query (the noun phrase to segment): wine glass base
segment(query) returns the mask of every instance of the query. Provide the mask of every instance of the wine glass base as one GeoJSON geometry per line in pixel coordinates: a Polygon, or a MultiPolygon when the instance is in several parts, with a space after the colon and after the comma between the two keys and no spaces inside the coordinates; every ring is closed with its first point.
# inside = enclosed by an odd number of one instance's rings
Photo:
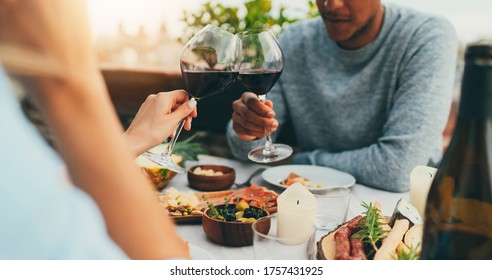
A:
{"type": "Polygon", "coordinates": [[[141,155],[158,165],[164,168],[168,169],[177,173],[184,173],[185,169],[175,163],[170,156],[163,154],[157,154],[150,152],[146,151],[141,155]]]}
{"type": "Polygon", "coordinates": [[[263,147],[259,147],[254,149],[249,152],[248,157],[250,160],[259,163],[270,163],[280,161],[287,158],[291,155],[293,151],[291,147],[287,145],[281,144],[273,144],[274,150],[272,151],[266,151],[263,147]]]}

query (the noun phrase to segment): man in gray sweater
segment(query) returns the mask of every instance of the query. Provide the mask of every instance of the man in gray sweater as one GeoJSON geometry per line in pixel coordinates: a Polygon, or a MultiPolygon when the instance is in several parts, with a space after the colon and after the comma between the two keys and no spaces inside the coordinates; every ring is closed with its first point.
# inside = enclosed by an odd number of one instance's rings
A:
{"type": "Polygon", "coordinates": [[[285,58],[285,67],[280,80],[268,95],[269,101],[264,104],[259,102],[257,96],[251,93],[245,93],[233,105],[234,111],[231,124],[228,128],[228,142],[235,156],[246,160],[248,151],[264,143],[265,130],[276,131],[288,118],[292,121],[301,152],[294,156],[293,163],[332,167],[352,174],[361,184],[394,192],[408,191],[410,170],[417,165],[435,165],[440,161],[442,153],[442,133],[445,126],[451,105],[457,59],[458,42],[452,25],[442,18],[389,4],[382,5],[381,0],[316,0],[321,17],[293,24],[281,35],[280,42],[285,58]]]}

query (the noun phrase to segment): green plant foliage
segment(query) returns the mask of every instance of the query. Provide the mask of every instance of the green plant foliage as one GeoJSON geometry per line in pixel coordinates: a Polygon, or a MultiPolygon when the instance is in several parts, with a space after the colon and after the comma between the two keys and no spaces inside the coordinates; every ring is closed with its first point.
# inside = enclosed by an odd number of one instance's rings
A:
{"type": "MultiPolygon", "coordinates": [[[[246,11],[245,15],[238,15],[240,7],[231,7],[225,6],[213,0],[202,5],[199,11],[193,13],[188,11],[184,11],[182,20],[188,25],[180,39],[181,42],[187,42],[191,37],[208,24],[212,24],[220,27],[234,34],[242,31],[251,29],[270,28],[277,35],[289,24],[301,20],[298,18],[291,18],[285,15],[285,6],[281,5],[278,11],[272,11],[272,0],[249,0],[245,2],[243,7],[246,11]]],[[[318,15],[317,9],[314,0],[307,0],[309,7],[308,12],[304,18],[314,17],[318,15]]]]}
{"type": "Polygon", "coordinates": [[[355,233],[355,237],[360,239],[366,244],[370,245],[371,249],[367,255],[368,257],[374,255],[378,250],[378,244],[385,236],[386,232],[381,227],[382,223],[379,221],[380,215],[380,210],[375,207],[372,203],[367,204],[367,203],[363,201],[362,206],[366,209],[365,218],[357,225],[362,229],[355,233]]]}
{"type": "Polygon", "coordinates": [[[313,18],[317,16],[319,16],[319,11],[316,4],[314,0],[310,0],[308,3],[309,5],[308,18],[313,18]]]}
{"type": "Polygon", "coordinates": [[[420,244],[420,243],[415,247],[411,246],[409,249],[411,250],[407,253],[403,251],[402,251],[398,254],[397,255],[397,259],[400,260],[418,260],[419,258],[418,248],[420,244]]]}
{"type": "Polygon", "coordinates": [[[208,152],[203,146],[201,143],[194,142],[192,141],[196,138],[197,134],[194,134],[187,139],[183,141],[177,142],[176,143],[173,149],[173,153],[182,156],[183,160],[183,162],[190,160],[194,161],[198,160],[198,155],[201,154],[208,154],[208,152]]]}

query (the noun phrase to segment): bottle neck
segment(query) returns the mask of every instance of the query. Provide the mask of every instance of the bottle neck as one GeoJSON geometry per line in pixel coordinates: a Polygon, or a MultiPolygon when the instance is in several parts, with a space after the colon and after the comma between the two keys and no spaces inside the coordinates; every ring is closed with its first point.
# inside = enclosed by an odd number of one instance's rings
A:
{"type": "Polygon", "coordinates": [[[486,61],[473,60],[466,63],[464,73],[462,84],[461,95],[458,117],[458,122],[462,121],[465,119],[472,119],[479,120],[492,119],[492,65],[488,60],[486,61]]]}
{"type": "MultiPolygon", "coordinates": [[[[448,148],[449,152],[471,150],[482,151],[481,147],[485,147],[492,139],[492,64],[483,63],[480,61],[470,59],[466,63],[462,82],[461,97],[455,130],[450,144],[448,148]],[[469,147],[469,149],[461,149],[458,147],[469,147]]],[[[476,155],[472,156],[479,158],[482,156],[476,155]]]]}

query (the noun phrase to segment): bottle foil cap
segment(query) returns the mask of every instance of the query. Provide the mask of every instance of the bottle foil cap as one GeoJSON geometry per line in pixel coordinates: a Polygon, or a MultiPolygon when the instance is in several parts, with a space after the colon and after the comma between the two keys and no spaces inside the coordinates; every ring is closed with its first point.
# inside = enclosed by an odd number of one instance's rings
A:
{"type": "Polygon", "coordinates": [[[492,41],[488,40],[482,40],[472,43],[468,44],[466,49],[465,56],[465,60],[484,59],[492,59],[492,41]]]}

